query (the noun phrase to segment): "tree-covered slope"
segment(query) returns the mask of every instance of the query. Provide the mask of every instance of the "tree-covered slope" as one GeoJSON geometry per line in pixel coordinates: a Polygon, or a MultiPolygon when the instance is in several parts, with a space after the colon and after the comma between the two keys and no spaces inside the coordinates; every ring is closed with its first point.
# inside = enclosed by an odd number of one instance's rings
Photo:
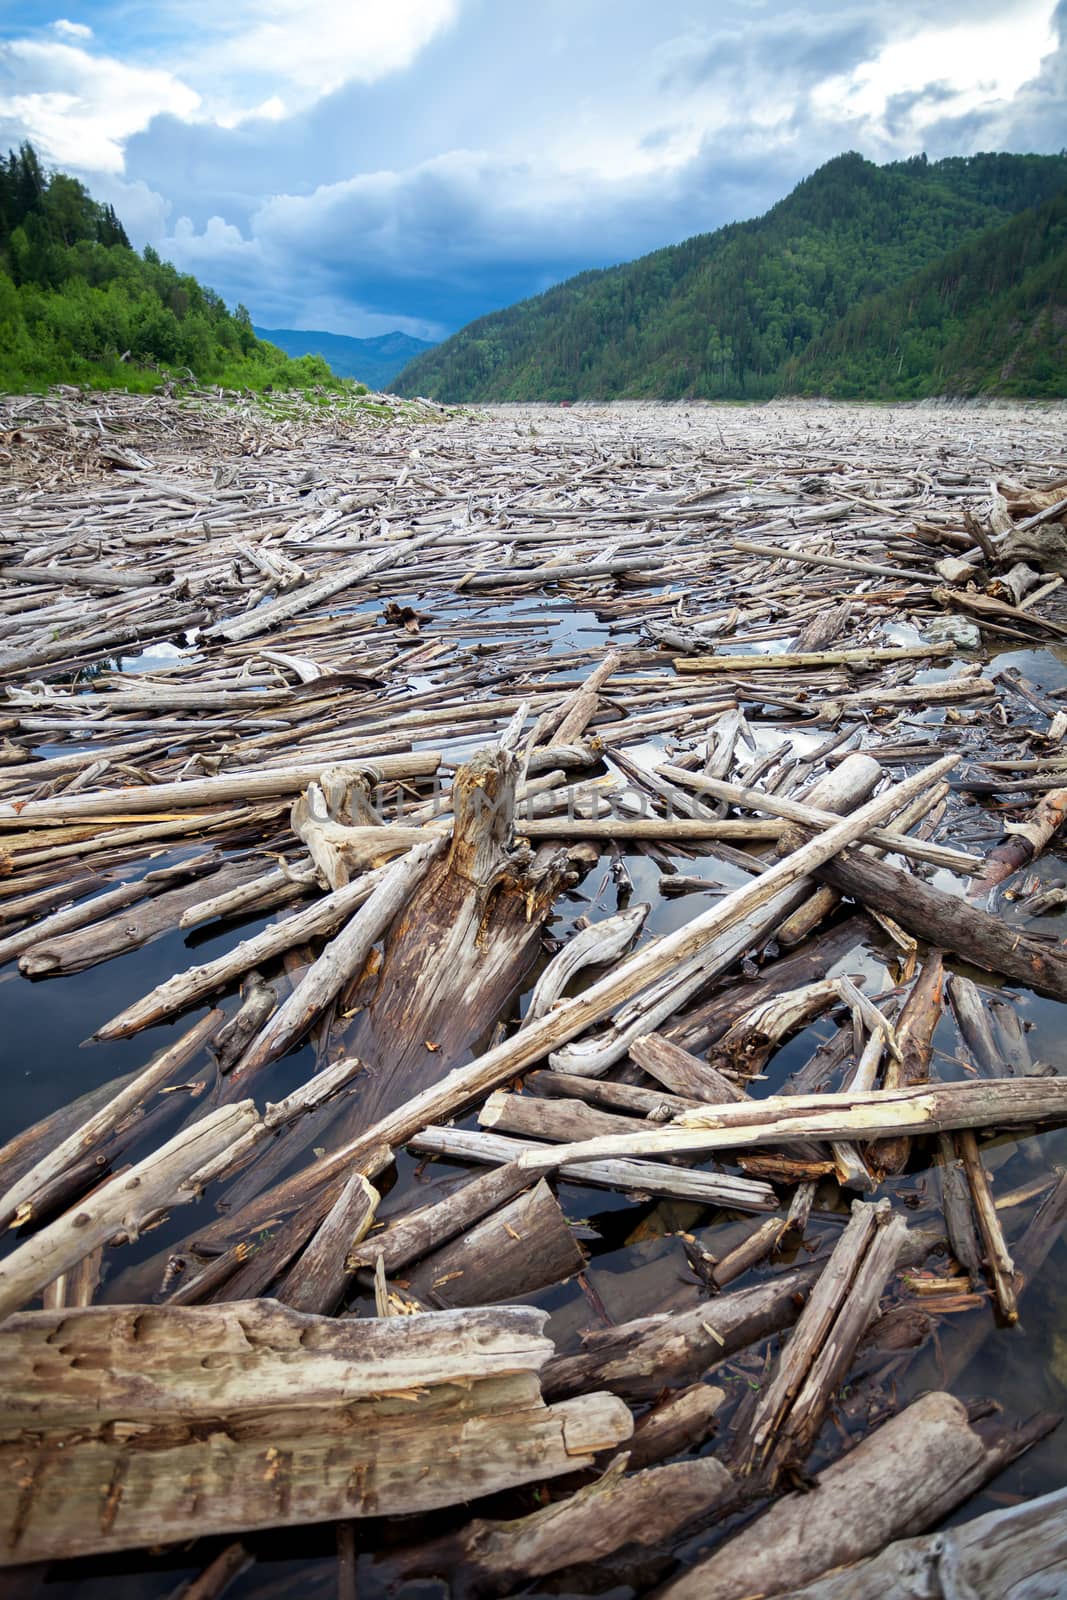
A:
{"type": "Polygon", "coordinates": [[[254,330],[258,337],[278,347],[294,358],[307,354],[320,356],[337,376],[355,379],[376,390],[384,390],[396,375],[419,354],[434,347],[430,341],[421,340],[397,330],[378,336],[360,338],[313,330],[270,329],[256,326],[254,330]]]}
{"type": "Polygon", "coordinates": [[[1067,188],[1050,201],[956,249],[894,290],[866,299],[783,369],[782,387],[788,392],[854,397],[906,398],[939,394],[975,395],[985,392],[1042,397],[1067,397],[1067,188]]]}
{"type": "Polygon", "coordinates": [[[904,282],[961,244],[1030,207],[1042,204],[1067,183],[1067,156],[983,155],[928,163],[924,157],[880,167],[848,153],[825,165],[761,218],[702,235],[618,267],[585,273],[539,296],[476,321],[408,366],[393,385],[401,394],[424,394],[444,401],[635,397],[760,397],[780,392],[782,370],[859,304],[904,282]]]}
{"type": "Polygon", "coordinates": [[[146,249],[142,257],[133,250],[114,210],[93,200],[80,182],[62,173],[46,172],[32,147],[27,144],[0,161],[0,390],[15,392],[59,382],[86,383],[99,387],[152,388],[168,372],[191,372],[198,382],[238,387],[296,387],[335,382],[325,362],[311,356],[297,362],[256,338],[247,311],[240,307],[232,316],[219,296],[146,249]]]}

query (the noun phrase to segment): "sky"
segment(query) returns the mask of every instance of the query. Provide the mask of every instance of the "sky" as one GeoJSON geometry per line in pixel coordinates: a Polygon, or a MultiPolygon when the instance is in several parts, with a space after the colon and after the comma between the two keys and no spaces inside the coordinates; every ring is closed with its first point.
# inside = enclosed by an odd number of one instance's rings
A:
{"type": "Polygon", "coordinates": [[[848,149],[882,162],[926,151],[930,157],[990,150],[1053,152],[1067,147],[1067,0],[735,0],[728,6],[690,0],[152,0],[4,0],[0,7],[0,149],[31,139],[47,163],[77,174],[99,199],[112,201],[137,247],[148,244],[267,325],[371,336],[396,328],[431,340],[586,268],[611,264],[764,211],[818,165],[848,149]]]}

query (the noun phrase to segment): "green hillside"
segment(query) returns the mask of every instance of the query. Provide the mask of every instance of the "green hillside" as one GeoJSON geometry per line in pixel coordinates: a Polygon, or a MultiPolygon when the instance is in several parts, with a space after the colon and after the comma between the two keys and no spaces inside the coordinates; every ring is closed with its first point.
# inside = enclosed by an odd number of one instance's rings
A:
{"type": "Polygon", "coordinates": [[[291,360],[281,351],[257,339],[244,308],[231,315],[220,297],[146,249],[142,257],[133,250],[114,210],[93,200],[81,183],[66,174],[46,172],[31,145],[0,158],[0,391],[19,392],[61,382],[151,390],[168,374],[192,374],[197,382],[258,389],[336,383],[322,359],[291,360]]]}
{"type": "Polygon", "coordinates": [[[906,398],[939,394],[973,395],[985,392],[1034,397],[1067,396],[1067,189],[1053,199],[962,246],[895,289],[866,299],[783,369],[782,386],[786,391],[842,397],[906,398]]]}
{"type": "Polygon", "coordinates": [[[864,301],[893,289],[992,227],[1047,201],[1067,184],[1067,157],[991,154],[929,162],[923,157],[879,167],[853,153],[831,160],[758,220],[724,227],[617,267],[582,274],[532,299],[478,320],[407,367],[393,385],[400,394],[422,394],[448,402],[623,397],[762,398],[782,391],[785,369],[799,382],[798,364],[806,350],[864,301]]]}

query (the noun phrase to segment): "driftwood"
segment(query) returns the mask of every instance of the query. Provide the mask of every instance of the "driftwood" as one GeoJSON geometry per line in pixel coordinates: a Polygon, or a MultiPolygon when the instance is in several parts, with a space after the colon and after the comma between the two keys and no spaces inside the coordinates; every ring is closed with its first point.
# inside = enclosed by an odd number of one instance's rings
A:
{"type": "Polygon", "coordinates": [[[712,1458],[625,1474],[629,1461],[624,1454],[604,1475],[565,1500],[510,1522],[475,1520],[453,1536],[388,1561],[391,1576],[446,1576],[456,1596],[490,1596],[510,1592],[513,1585],[572,1568],[599,1564],[623,1551],[632,1559],[644,1550],[659,1550],[695,1519],[726,1508],[736,1493],[730,1473],[712,1458]]]}
{"type": "Polygon", "coordinates": [[[933,1525],[1056,1424],[1040,1417],[1016,1434],[1009,1429],[986,1437],[969,1423],[965,1407],[947,1394],[934,1392],[918,1400],[817,1476],[811,1493],[789,1495],[713,1554],[658,1591],[668,1600],[740,1600],[754,1593],[777,1596],[838,1566],[862,1559],[892,1540],[918,1533],[933,1525]]]}
{"type": "MultiPolygon", "coordinates": [[[[627,1416],[568,1458],[609,1474],[583,1490],[515,1396],[533,1370],[511,1336],[511,1374],[410,1389],[371,1353],[361,1399],[299,1395],[299,1410],[146,1422],[123,1400],[56,1434],[18,1419],[20,1504],[49,1503],[51,1550],[102,1534],[135,1543],[254,1528],[322,1517],[336,1522],[338,1593],[353,1600],[357,1550],[390,1581],[440,1570],[474,1594],[537,1585],[644,1592],[671,1573],[673,1553],[762,1501],[743,1592],[769,1587],[784,1493],[850,1435],[850,1463],[901,1394],[955,1381],[984,1341],[997,1397],[1000,1341],[1022,1339],[1035,1366],[1047,1358],[1049,1318],[1001,1326],[1041,1292],[1067,1203],[1036,1130],[1063,1120],[1055,1015],[1032,995],[1067,996],[1056,911],[1062,906],[1063,692],[1040,647],[1067,633],[1063,583],[1052,550],[1063,517],[1062,442],[1041,408],[913,409],[529,408],[475,416],[383,397],[219,398],[190,384],[179,396],[27,396],[0,402],[6,468],[0,594],[0,952],[19,1037],[49,1041],[27,1068],[35,1109],[0,1154],[1,1204],[18,1229],[0,1276],[11,1331],[33,1316],[184,1316],[276,1319],[332,1312],[331,1335],[410,1342],[419,1303],[527,1296],[555,1313],[547,1382],[570,1395],[619,1391],[641,1412],[626,1459],[613,1460],[627,1416]],[[447,1476],[450,1499],[529,1481],[529,1493],[436,1526],[394,1522],[419,1463],[426,1493],[447,1476]],[[196,1462],[201,1501],[177,1526],[138,1493],[164,1457],[196,1462]],[[342,1469],[352,1453],[362,1490],[391,1466],[368,1550],[342,1469]],[[78,1018],[116,1053],[114,1066],[64,1058],[78,1018]],[[856,1223],[840,1235],[845,1194],[907,1172],[856,1223]],[[452,1454],[447,1428],[487,1429],[487,1383],[500,1397],[481,1457],[473,1434],[452,1454]],[[76,1004],[25,978],[87,972],[76,1004]],[[57,1109],[80,1068],[122,1075],[57,1109]],[[727,1486],[702,1447],[720,1417],[720,1456],[745,1469],[727,1486]],[[956,968],[971,962],[1013,985],[992,995],[956,968]],[[128,1246],[189,1198],[152,1251],[128,1246]],[[743,1403],[727,1412],[705,1375],[718,1368],[743,1403]],[[188,1013],[162,1050],[141,1031],[188,1013]],[[955,1259],[923,1265],[944,1228],[955,1259]],[[1021,671],[989,659],[1035,645],[1021,671]],[[604,1159],[601,1139],[649,1152],[604,1159]],[[893,1241],[914,1202],[925,1225],[893,1241]],[[560,1201],[537,1176],[559,1171],[560,1201]]],[[[71,1406],[120,1370],[143,1401],[152,1335],[108,1340],[106,1363],[49,1345],[49,1403],[71,1406]]],[[[183,1556],[206,1600],[261,1550],[252,1537],[183,1556]]],[[[226,1340],[186,1334],[177,1367],[205,1385],[226,1340]]],[[[873,1454],[878,1503],[864,1537],[891,1536],[895,1479],[873,1454]]],[[[848,1515],[821,1532],[818,1488],[795,1513],[832,1553],[848,1515]]],[[[309,1375],[306,1344],[285,1374],[309,1375]]]]}
{"type": "Polygon", "coordinates": [[[1063,1592],[1067,1582],[1067,1490],[1060,1489],[1019,1505],[1004,1507],[939,1532],[893,1542],[878,1555],[821,1576],[813,1585],[787,1591],[781,1600],[881,1600],[890,1593],[899,1600],[964,1600],[980,1595],[986,1600],[1033,1600],[1063,1592]]]}
{"type": "Polygon", "coordinates": [[[546,1408],[537,1375],[551,1347],[540,1335],[542,1313],[513,1309],[374,1321],[311,1319],[275,1305],[239,1302],[219,1308],[107,1307],[25,1314],[5,1330],[12,1383],[4,1407],[1,1452],[8,1462],[0,1495],[3,1559],[8,1563],[128,1547],[142,1542],[147,1518],[157,1542],[232,1530],[422,1510],[590,1465],[594,1453],[626,1440],[633,1426],[627,1407],[606,1395],[546,1408]],[[128,1433],[137,1434],[137,1450],[125,1449],[128,1433]],[[190,1472],[200,1487],[189,1497],[190,1472]]]}
{"type": "Polygon", "coordinates": [[[204,1166],[256,1123],[255,1107],[248,1101],[228,1107],[221,1107],[184,1130],[134,1168],[113,1178],[94,1192],[75,1212],[65,1214],[18,1247],[0,1266],[0,1318],[17,1309],[61,1273],[67,1271],[118,1232],[135,1235],[147,1223],[174,1204],[194,1198],[193,1180],[204,1166]]]}
{"type": "Polygon", "coordinates": [[[879,1297],[896,1263],[906,1230],[902,1217],[893,1217],[887,1200],[873,1207],[854,1201],[852,1218],[810,1296],[772,1378],[760,1394],[746,1440],[737,1449],[746,1471],[767,1474],[773,1483],[788,1465],[801,1465],[811,1449],[830,1404],[851,1363],[856,1348],[877,1310],[879,1297]]]}
{"type": "Polygon", "coordinates": [[[433,1308],[494,1304],[531,1293],[564,1280],[583,1269],[586,1259],[549,1187],[543,1181],[474,1226],[468,1233],[423,1258],[404,1283],[404,1291],[433,1308]]]}
{"type": "MultiPolygon", "coordinates": [[[[719,1296],[711,1306],[705,1302],[690,1311],[645,1317],[604,1330],[585,1333],[580,1353],[558,1355],[545,1366],[545,1392],[554,1396],[575,1395],[601,1386],[629,1399],[656,1399],[665,1388],[688,1385],[738,1351],[771,1334],[793,1326],[821,1272],[819,1264],[793,1268],[763,1282],[719,1296]]],[[[939,1234],[910,1229],[899,1246],[897,1266],[920,1264],[940,1242],[939,1234]]]]}
{"type": "Polygon", "coordinates": [[[439,1202],[416,1210],[400,1218],[349,1252],[348,1263],[352,1270],[373,1266],[380,1257],[385,1272],[391,1277],[414,1261],[429,1254],[490,1213],[503,1206],[532,1182],[515,1163],[497,1167],[469,1181],[439,1202]]]}
{"type": "Polygon", "coordinates": [[[1067,1119],[1067,1085],[1058,1081],[1002,1079],[826,1095],[779,1097],[689,1111],[671,1126],[654,1130],[608,1135],[522,1156],[519,1165],[531,1172],[566,1164],[594,1162],[603,1159],[690,1154],[798,1139],[863,1137],[880,1139],[900,1133],[911,1135],[977,1127],[1030,1125],[1067,1119]]]}

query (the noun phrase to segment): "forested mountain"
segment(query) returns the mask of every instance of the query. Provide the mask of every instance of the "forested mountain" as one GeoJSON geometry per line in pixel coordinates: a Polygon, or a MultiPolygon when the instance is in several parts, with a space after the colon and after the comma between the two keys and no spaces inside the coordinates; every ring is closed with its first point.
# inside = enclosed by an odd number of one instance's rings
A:
{"type": "Polygon", "coordinates": [[[1066,189],[1044,205],[1028,211],[955,250],[893,290],[865,299],[782,370],[782,387],[788,392],[815,393],[837,397],[902,397],[989,392],[1036,397],[1067,395],[1067,193],[1066,189]]]}
{"type": "Polygon", "coordinates": [[[396,331],[374,337],[358,338],[322,331],[261,328],[257,326],[253,329],[258,337],[278,347],[292,357],[315,355],[326,361],[336,376],[356,379],[376,390],[385,389],[394,377],[419,354],[434,347],[433,343],[396,331]]]}
{"type": "Polygon", "coordinates": [[[335,382],[326,364],[312,356],[296,362],[256,338],[248,313],[240,306],[232,316],[219,296],[165,262],[149,247],[142,256],[134,251],[112,207],[95,202],[81,183],[66,174],[45,171],[31,145],[0,158],[0,390],[18,391],[60,382],[86,382],[95,386],[154,387],[165,372],[191,372],[198,381],[237,387],[290,387],[335,382]]]}
{"type": "Polygon", "coordinates": [[[762,217],[699,236],[618,267],[584,273],[532,299],[476,321],[408,366],[393,385],[400,394],[422,394],[446,401],[635,397],[761,398],[805,381],[804,353],[865,301],[896,288],[991,228],[1049,200],[1067,184],[1067,153],[1056,156],[991,154],[929,162],[923,157],[879,167],[851,152],[826,164],[762,217]]]}

